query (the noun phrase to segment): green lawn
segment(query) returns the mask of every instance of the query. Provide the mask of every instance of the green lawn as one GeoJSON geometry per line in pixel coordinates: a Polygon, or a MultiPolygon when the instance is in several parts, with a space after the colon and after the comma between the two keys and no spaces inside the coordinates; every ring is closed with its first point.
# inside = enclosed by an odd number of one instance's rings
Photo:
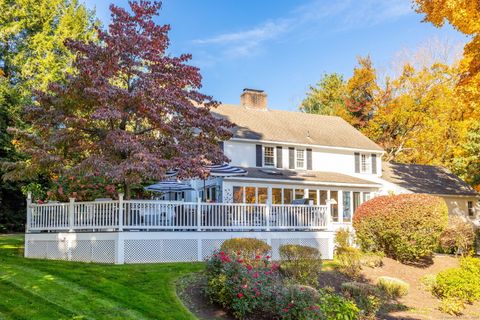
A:
{"type": "Polygon", "coordinates": [[[23,258],[23,235],[0,235],[0,319],[144,319],[196,319],[178,299],[175,293],[175,279],[187,273],[198,271],[204,267],[202,263],[181,263],[138,265],[107,265],[27,259],[23,258]]]}

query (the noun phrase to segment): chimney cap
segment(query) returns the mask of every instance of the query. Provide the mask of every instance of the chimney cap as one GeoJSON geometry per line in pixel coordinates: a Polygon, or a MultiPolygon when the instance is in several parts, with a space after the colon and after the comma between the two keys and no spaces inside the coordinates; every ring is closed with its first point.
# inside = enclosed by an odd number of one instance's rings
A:
{"type": "Polygon", "coordinates": [[[244,87],[243,92],[249,92],[247,91],[254,92],[263,93],[264,91],[264,90],[249,88],[245,88],[244,87]]]}

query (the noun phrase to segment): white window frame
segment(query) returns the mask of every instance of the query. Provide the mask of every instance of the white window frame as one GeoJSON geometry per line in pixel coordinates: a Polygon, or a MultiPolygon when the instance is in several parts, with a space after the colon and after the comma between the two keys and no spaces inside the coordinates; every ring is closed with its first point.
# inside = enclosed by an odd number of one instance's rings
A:
{"type": "Polygon", "coordinates": [[[361,153],[360,156],[360,173],[372,173],[371,157],[370,155],[365,153],[361,153]]]}
{"type": "Polygon", "coordinates": [[[304,149],[295,149],[295,168],[298,169],[306,169],[306,150],[304,149]],[[302,152],[303,154],[303,166],[299,166],[298,163],[298,152],[302,152]]]}
{"type": "Polygon", "coordinates": [[[268,167],[272,168],[276,167],[276,161],[277,155],[276,153],[277,151],[275,146],[267,145],[265,146],[263,146],[262,155],[262,161],[263,167],[268,167]],[[273,150],[273,164],[269,165],[271,164],[267,165],[265,162],[265,156],[266,154],[265,149],[268,148],[272,148],[273,150]]]}
{"type": "Polygon", "coordinates": [[[475,209],[474,202],[472,201],[467,201],[467,213],[468,217],[474,217],[475,215],[475,209]]]}

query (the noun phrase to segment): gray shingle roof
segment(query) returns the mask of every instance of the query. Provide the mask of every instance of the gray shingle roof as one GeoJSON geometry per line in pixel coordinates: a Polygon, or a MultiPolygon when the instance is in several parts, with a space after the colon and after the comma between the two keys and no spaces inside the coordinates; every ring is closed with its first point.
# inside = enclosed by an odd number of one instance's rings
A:
{"type": "Polygon", "coordinates": [[[399,186],[416,193],[421,193],[445,195],[465,195],[480,196],[475,190],[460,178],[446,169],[438,166],[410,164],[392,163],[384,162],[382,178],[399,186]]]}
{"type": "Polygon", "coordinates": [[[378,185],[377,183],[344,174],[334,172],[312,171],[296,171],[281,169],[248,167],[244,169],[248,172],[246,176],[239,178],[250,178],[272,180],[288,180],[292,182],[313,182],[334,183],[362,185],[378,185]]]}
{"type": "Polygon", "coordinates": [[[225,118],[237,125],[233,130],[234,138],[239,138],[280,142],[298,143],[301,144],[351,148],[372,150],[377,151],[383,151],[383,149],[361,133],[340,117],[309,114],[300,112],[296,112],[277,110],[260,110],[247,108],[235,105],[221,105],[216,109],[212,110],[213,113],[225,118]]]}

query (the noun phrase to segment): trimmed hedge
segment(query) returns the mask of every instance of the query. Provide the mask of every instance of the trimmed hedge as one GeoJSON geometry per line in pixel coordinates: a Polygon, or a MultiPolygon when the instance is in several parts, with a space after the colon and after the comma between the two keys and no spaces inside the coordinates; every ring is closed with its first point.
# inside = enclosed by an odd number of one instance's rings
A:
{"type": "Polygon", "coordinates": [[[230,254],[241,254],[242,258],[248,261],[255,261],[257,256],[264,256],[268,254],[271,250],[271,246],[265,242],[261,240],[253,238],[230,238],[232,239],[225,240],[222,244],[220,250],[230,254]]]}
{"type": "Polygon", "coordinates": [[[446,227],[448,219],[448,209],[443,199],[438,197],[422,194],[404,194],[406,195],[382,196],[378,197],[364,203],[358,208],[353,219],[353,226],[356,232],[356,238],[358,243],[364,251],[375,252],[383,252],[388,256],[402,262],[414,262],[431,255],[437,246],[440,235],[446,227]]]}
{"type": "Polygon", "coordinates": [[[293,244],[281,245],[279,249],[280,257],[280,270],[285,276],[292,279],[300,284],[314,286],[318,285],[318,276],[321,270],[322,266],[321,254],[317,248],[293,244]]]}

